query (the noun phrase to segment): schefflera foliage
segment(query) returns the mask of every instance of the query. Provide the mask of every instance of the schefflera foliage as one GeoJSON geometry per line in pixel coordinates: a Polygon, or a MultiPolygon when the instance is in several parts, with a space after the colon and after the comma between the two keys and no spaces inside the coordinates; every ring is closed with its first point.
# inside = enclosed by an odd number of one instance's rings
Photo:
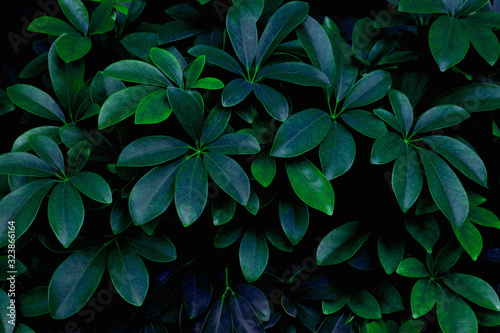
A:
{"type": "MultiPolygon", "coordinates": [[[[364,18],[356,21],[351,31],[341,31],[330,18],[313,15],[313,5],[302,1],[234,0],[217,28],[198,22],[218,1],[183,2],[166,8],[167,21],[127,27],[140,16],[146,2],[58,0],[66,20],[37,18],[27,30],[48,34],[50,47],[26,67],[21,78],[33,78],[43,73],[52,87],[46,89],[19,82],[0,92],[0,114],[11,112],[19,108],[47,122],[17,137],[10,152],[0,155],[3,197],[0,201],[0,245],[7,250],[14,220],[17,242],[26,247],[36,246],[67,255],[47,278],[20,296],[18,330],[28,330],[23,318],[47,315],[57,320],[73,317],[88,304],[108,277],[130,315],[115,327],[146,331],[240,332],[291,331],[338,332],[422,332],[422,318],[434,309],[442,332],[477,332],[480,326],[500,325],[500,303],[494,289],[483,279],[455,268],[464,251],[473,261],[480,260],[483,249],[482,228],[500,229],[500,222],[493,212],[481,206],[487,198],[477,193],[491,184],[492,172],[471,144],[453,130],[474,119],[474,112],[497,110],[500,106],[499,86],[480,82],[452,86],[442,75],[406,71],[423,56],[432,56],[441,71],[464,73],[456,67],[466,55],[470,43],[491,66],[498,59],[497,40],[491,28],[499,27],[497,13],[489,11],[485,1],[401,0],[393,22],[364,18]],[[362,158],[375,170],[388,163],[391,167],[388,195],[400,208],[400,231],[388,234],[376,224],[340,215],[344,207],[335,207],[334,185],[362,158]],[[183,254],[199,236],[183,238],[169,230],[168,223],[179,223],[187,234],[198,226],[214,228],[213,249],[201,249],[194,259],[183,254]],[[307,236],[317,237],[319,245],[302,264],[282,274],[276,268],[279,258],[272,248],[301,257],[296,248],[307,236]],[[87,53],[98,52],[103,39],[116,41],[116,59],[100,65],[97,74],[85,69],[87,53]],[[418,36],[430,44],[430,55],[411,48],[394,26],[417,33],[413,19],[430,26],[429,36],[418,36]],[[364,285],[337,281],[337,266],[349,265],[355,281],[357,272],[370,270],[377,278],[364,285]],[[435,92],[427,91],[431,77],[446,83],[435,92]],[[324,235],[309,235],[312,225],[329,229],[324,235]],[[98,128],[98,142],[88,133],[89,123],[98,128]],[[398,282],[406,283],[411,278],[407,296],[398,282]],[[99,226],[87,217],[97,211],[99,226]],[[457,237],[450,243],[441,236],[448,233],[457,237]]],[[[35,268],[19,255],[19,280],[28,267],[35,268]]],[[[0,305],[8,306],[8,296],[1,292],[0,305]]],[[[0,320],[9,333],[14,329],[0,320]]]]}

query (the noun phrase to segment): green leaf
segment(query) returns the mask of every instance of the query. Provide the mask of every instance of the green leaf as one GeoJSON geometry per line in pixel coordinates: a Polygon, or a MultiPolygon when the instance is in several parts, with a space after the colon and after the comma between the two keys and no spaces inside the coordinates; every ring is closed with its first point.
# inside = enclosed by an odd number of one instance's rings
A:
{"type": "Polygon", "coordinates": [[[65,63],[69,63],[82,58],[91,50],[92,46],[92,42],[90,38],[82,36],[78,34],[66,34],[57,39],[56,48],[57,53],[60,57],[65,63]]]}
{"type": "Polygon", "coordinates": [[[353,28],[352,33],[352,49],[357,60],[362,61],[360,62],[367,66],[371,63],[368,60],[368,56],[371,50],[374,50],[375,38],[373,37],[377,34],[377,30],[374,25],[374,21],[370,18],[366,17],[356,21],[353,28]]]}
{"type": "Polygon", "coordinates": [[[160,29],[158,33],[158,44],[161,45],[173,42],[182,40],[197,35],[204,31],[199,29],[196,25],[190,22],[178,20],[174,20],[166,23],[160,29]]]}
{"type": "Polygon", "coordinates": [[[418,0],[420,1],[412,0],[400,0],[398,10],[402,12],[419,13],[449,13],[445,7],[443,2],[439,0],[418,0]]]}
{"type": "Polygon", "coordinates": [[[206,59],[205,55],[201,55],[197,57],[188,65],[188,66],[186,70],[186,83],[185,85],[186,89],[190,89],[193,83],[197,81],[203,70],[205,65],[205,59],[206,59]]]}
{"type": "Polygon", "coordinates": [[[423,182],[423,177],[424,171],[415,149],[411,146],[407,146],[396,160],[393,168],[391,181],[392,187],[401,210],[404,212],[408,211],[413,205],[421,193],[423,182]]]}
{"type": "Polygon", "coordinates": [[[135,55],[144,60],[149,61],[149,53],[151,48],[158,46],[158,34],[151,32],[132,32],[123,37],[120,41],[121,45],[129,52],[135,55]]]}
{"type": "Polygon", "coordinates": [[[446,276],[443,281],[448,287],[470,301],[490,310],[500,311],[500,303],[499,298],[495,290],[485,281],[475,276],[461,273],[453,273],[446,276]]]}
{"type": "Polygon", "coordinates": [[[279,216],[281,225],[287,237],[293,245],[297,245],[305,235],[309,225],[309,213],[307,205],[301,202],[281,200],[279,202],[279,216]]]}
{"type": "Polygon", "coordinates": [[[333,299],[325,301],[322,302],[322,310],[325,315],[327,315],[335,313],[345,306],[349,298],[349,296],[345,294],[339,294],[333,299]]]}
{"type": "Polygon", "coordinates": [[[455,295],[450,291],[439,286],[437,292],[437,302],[436,306],[438,322],[440,327],[444,333],[478,333],[478,322],[473,310],[470,307],[463,299],[455,295]]]}
{"type": "Polygon", "coordinates": [[[269,155],[268,151],[260,153],[252,162],[251,165],[251,171],[253,176],[261,185],[265,187],[269,186],[272,182],[276,174],[276,165],[275,158],[269,155]]]}
{"type": "Polygon", "coordinates": [[[257,98],[263,105],[268,114],[275,119],[279,121],[284,121],[287,119],[289,112],[289,108],[288,103],[285,96],[278,91],[271,87],[262,83],[258,83],[253,86],[253,90],[257,98]]]}
{"type": "Polygon", "coordinates": [[[366,111],[362,110],[350,110],[342,113],[341,118],[351,127],[355,130],[364,135],[375,139],[387,132],[387,128],[383,122],[371,112],[366,111]]]}
{"type": "Polygon", "coordinates": [[[396,271],[397,267],[403,259],[404,254],[405,250],[405,245],[403,241],[395,241],[385,236],[380,236],[377,243],[378,256],[381,264],[387,274],[391,274],[396,271]]]}
{"type": "Polygon", "coordinates": [[[65,123],[67,123],[63,112],[57,103],[51,96],[39,89],[33,86],[24,84],[14,84],[16,85],[9,86],[6,91],[12,102],[19,107],[31,113],[47,119],[58,121],[65,123]]]}
{"type": "Polygon", "coordinates": [[[143,304],[149,285],[149,276],[148,271],[141,257],[133,250],[126,246],[120,246],[118,245],[110,251],[108,258],[108,269],[111,279],[116,290],[123,299],[129,303],[136,306],[140,306],[143,304]]]}
{"type": "Polygon", "coordinates": [[[87,35],[89,27],[89,16],[88,12],[83,3],[79,0],[58,0],[59,7],[60,7],[64,14],[75,28],[79,31],[84,35],[87,35]]]}
{"type": "Polygon", "coordinates": [[[102,105],[98,118],[98,128],[103,129],[109,127],[118,123],[134,114],[140,102],[147,96],[161,89],[158,87],[142,85],[138,85],[123,89],[112,94],[102,105]]]}
{"type": "Polygon", "coordinates": [[[405,219],[405,225],[407,230],[414,239],[431,255],[433,248],[439,237],[440,233],[439,225],[438,224],[433,216],[427,216],[417,220],[411,219],[405,219]]]}
{"type": "Polygon", "coordinates": [[[0,174],[27,176],[40,177],[53,177],[57,175],[57,172],[46,162],[34,155],[24,152],[11,152],[0,155],[0,174]]]}
{"type": "Polygon", "coordinates": [[[352,135],[342,124],[337,121],[333,121],[329,131],[319,146],[319,155],[323,173],[328,180],[331,180],[347,172],[353,164],[356,153],[356,148],[354,139],[352,135]]]}
{"type": "Polygon", "coordinates": [[[435,105],[448,104],[455,104],[463,108],[469,112],[474,112],[495,110],[500,107],[500,87],[496,85],[488,83],[473,83],[467,85],[450,89],[438,98],[434,103],[435,105]]]}
{"type": "Polygon", "coordinates": [[[213,224],[217,226],[222,225],[229,222],[233,217],[235,213],[236,209],[236,202],[234,199],[223,193],[219,193],[212,201],[212,214],[213,224]]]}
{"type": "Polygon", "coordinates": [[[189,145],[173,137],[156,135],[158,136],[148,136],[137,139],[124,148],[118,158],[117,165],[121,167],[137,167],[158,165],[174,159],[186,153],[189,149],[189,145]]]}
{"type": "Polygon", "coordinates": [[[192,84],[191,88],[194,89],[198,89],[215,90],[222,89],[225,87],[224,83],[220,80],[216,78],[209,77],[205,77],[198,80],[194,83],[192,84]]]}
{"type": "Polygon", "coordinates": [[[2,115],[6,114],[15,110],[15,106],[13,102],[10,99],[5,90],[1,89],[0,90],[0,115],[2,115]]]}
{"type": "Polygon", "coordinates": [[[38,33],[42,33],[54,36],[59,36],[66,33],[69,34],[74,34],[79,33],[71,25],[64,21],[58,18],[49,16],[42,16],[34,19],[27,28],[27,31],[30,31],[38,33]]]}
{"type": "Polygon", "coordinates": [[[262,0],[252,0],[254,1],[246,0],[236,0],[232,3],[242,6],[246,7],[251,13],[255,22],[257,22],[261,15],[264,9],[265,4],[264,2],[266,1],[262,0]]]}
{"type": "Polygon", "coordinates": [[[172,112],[172,109],[168,101],[167,90],[160,90],[152,93],[147,96],[138,104],[135,115],[135,124],[154,124],[159,123],[165,120],[169,117],[172,112]]]}
{"type": "Polygon", "coordinates": [[[414,285],[411,291],[410,301],[411,305],[412,315],[415,319],[420,317],[428,313],[434,306],[437,298],[436,289],[434,282],[428,279],[419,279],[414,285]]]}
{"type": "Polygon", "coordinates": [[[106,266],[106,250],[97,246],[87,250],[75,252],[61,263],[54,272],[51,279],[48,290],[49,296],[49,307],[52,318],[57,319],[65,319],[77,313],[90,299],[99,285],[106,266]]]}
{"type": "Polygon", "coordinates": [[[102,72],[98,72],[93,78],[91,86],[90,91],[92,102],[97,104],[102,105],[106,99],[114,93],[125,88],[125,84],[121,81],[117,79],[107,76],[105,76],[102,72]]]}
{"type": "Polygon", "coordinates": [[[286,169],[290,183],[294,191],[302,201],[311,207],[319,210],[328,215],[333,215],[335,197],[333,189],[330,183],[321,172],[317,169],[315,165],[305,158],[304,157],[287,161],[286,165],[286,169]]]}
{"type": "Polygon", "coordinates": [[[256,154],[260,152],[260,147],[256,139],[252,135],[244,133],[230,133],[221,136],[216,140],[206,145],[205,148],[210,151],[222,154],[233,155],[237,155],[256,154]]]}
{"type": "Polygon", "coordinates": [[[222,68],[233,73],[243,75],[243,71],[240,65],[237,60],[232,57],[231,55],[224,51],[212,46],[202,45],[198,45],[189,49],[188,53],[196,57],[205,56],[207,62],[211,64],[222,68]]]}
{"type": "Polygon", "coordinates": [[[456,125],[460,123],[466,119],[470,117],[470,115],[466,110],[461,107],[453,105],[440,105],[430,109],[426,111],[420,116],[415,125],[413,132],[415,133],[420,132],[430,132],[435,130],[444,128],[456,125]]]}
{"type": "Polygon", "coordinates": [[[429,273],[423,263],[415,258],[411,257],[405,259],[401,261],[397,268],[396,273],[403,276],[407,277],[420,278],[424,278],[429,277],[429,273]]]}
{"type": "Polygon", "coordinates": [[[129,238],[126,246],[132,249],[140,255],[145,258],[152,261],[161,263],[170,262],[177,258],[177,254],[175,246],[169,238],[160,232],[156,232],[150,235],[143,231],[136,229],[136,231],[132,238],[129,238]]]}
{"type": "Polygon", "coordinates": [[[222,105],[225,107],[230,107],[234,106],[238,104],[242,101],[249,95],[253,88],[251,83],[241,78],[237,78],[229,82],[224,88],[222,92],[222,105]]]}
{"type": "Polygon", "coordinates": [[[56,180],[46,179],[41,179],[29,182],[6,195],[0,201],[0,221],[2,222],[0,225],[0,246],[4,246],[8,244],[8,224],[5,222],[12,221],[16,221],[16,238],[18,238],[26,232],[34,220],[37,214],[43,199],[52,187],[56,180]]]}
{"type": "Polygon", "coordinates": [[[64,158],[59,148],[55,142],[51,139],[46,136],[42,135],[31,135],[28,139],[29,142],[34,151],[48,164],[53,168],[59,172],[64,173],[64,158]]]}
{"type": "Polygon", "coordinates": [[[427,179],[428,186],[432,197],[435,203],[452,224],[456,227],[460,227],[467,217],[469,208],[467,195],[459,179],[450,167],[437,155],[427,150],[420,150],[420,155],[424,168],[427,179]]]}
{"type": "Polygon", "coordinates": [[[381,312],[384,314],[388,314],[404,310],[404,305],[401,296],[400,292],[392,285],[387,282],[383,282],[373,290],[373,294],[379,303],[380,304],[381,312]]]}
{"type": "Polygon", "coordinates": [[[240,244],[239,255],[240,265],[245,279],[250,283],[256,281],[262,274],[266,268],[269,256],[269,252],[267,242],[264,234],[256,232],[252,230],[247,230],[243,236],[240,244]]]}
{"type": "MultiPolygon", "coordinates": [[[[28,63],[19,74],[19,77],[24,79],[33,78],[43,73],[47,70],[48,66],[48,51],[40,54],[35,58],[28,63]]],[[[8,113],[9,111],[2,113],[0,106],[0,114],[8,113]]],[[[14,106],[10,100],[9,101],[13,108],[14,106]]],[[[2,102],[7,104],[7,101],[2,102]]]]}
{"type": "Polygon", "coordinates": [[[24,152],[28,151],[32,149],[31,145],[29,143],[29,137],[33,135],[43,135],[50,138],[57,144],[61,143],[59,136],[59,131],[60,127],[56,126],[39,126],[41,127],[36,127],[29,130],[17,137],[12,146],[12,152],[24,152]]]}
{"type": "Polygon", "coordinates": [[[352,109],[370,104],[379,100],[384,97],[391,86],[392,82],[390,74],[388,72],[381,70],[377,70],[363,76],[359,81],[354,84],[348,92],[345,98],[342,110],[352,109]]]}
{"type": "Polygon", "coordinates": [[[114,0],[106,0],[101,2],[101,4],[96,8],[94,10],[90,19],[89,32],[90,35],[95,34],[102,34],[107,32],[113,29],[115,22],[115,18],[112,14],[114,6],[114,0]]]}
{"type": "Polygon", "coordinates": [[[152,65],[143,61],[135,60],[120,60],[108,66],[103,72],[104,75],[109,76],[122,81],[153,85],[166,88],[173,85],[168,79],[159,69],[152,65]]]}
{"type": "Polygon", "coordinates": [[[215,183],[225,192],[242,205],[246,205],[250,195],[250,185],[248,177],[245,172],[236,161],[224,155],[213,152],[209,152],[204,155],[204,162],[210,176],[215,183]]]}
{"type": "Polygon", "coordinates": [[[48,286],[40,286],[32,289],[20,296],[18,300],[18,310],[20,314],[24,317],[28,317],[41,316],[49,313],[48,294],[48,286]]]}
{"type": "MultiPolygon", "coordinates": [[[[474,206],[470,206],[468,218],[471,221],[475,223],[486,227],[490,227],[500,229],[500,221],[496,215],[492,212],[486,209],[480,207],[474,206]]],[[[470,202],[470,197],[469,200],[470,202]]]]}
{"type": "Polygon", "coordinates": [[[220,137],[220,136],[226,128],[228,123],[231,116],[231,113],[229,109],[222,108],[221,106],[215,106],[211,111],[207,117],[204,124],[201,135],[200,142],[201,146],[208,144],[220,137]]]}
{"type": "Polygon", "coordinates": [[[284,81],[303,86],[311,86],[326,87],[331,86],[327,76],[320,70],[310,65],[299,62],[283,62],[274,64],[267,65],[261,68],[258,73],[257,80],[266,79],[272,79],[284,81]]]}
{"type": "Polygon", "coordinates": [[[482,250],[483,246],[483,242],[480,231],[467,219],[459,228],[454,228],[455,234],[462,246],[471,257],[473,261],[476,261],[480,254],[482,250]]]}
{"type": "Polygon", "coordinates": [[[366,319],[378,319],[382,317],[382,314],[380,306],[375,297],[365,290],[363,289],[357,293],[352,296],[348,299],[347,304],[349,307],[356,315],[366,319]]]}
{"type": "Polygon", "coordinates": [[[433,264],[433,268],[434,274],[444,273],[450,270],[460,258],[463,252],[463,248],[460,244],[448,243],[442,248],[436,257],[433,264]]]}
{"type": "Polygon", "coordinates": [[[424,142],[441,155],[466,176],[483,186],[487,187],[487,172],[484,164],[476,152],[467,145],[456,139],[446,136],[432,135],[434,136],[428,136],[421,138],[424,142]]]}
{"type": "Polygon", "coordinates": [[[431,52],[437,64],[442,72],[459,63],[466,55],[469,47],[469,38],[465,29],[458,19],[447,15],[442,15],[435,20],[431,26],[429,33],[429,44],[431,52]]]}
{"type": "Polygon", "coordinates": [[[255,60],[257,68],[260,68],[262,64],[266,61],[283,39],[305,19],[309,10],[309,6],[306,2],[298,1],[293,1],[285,4],[275,11],[273,15],[270,18],[258,42],[257,51],[255,60]]]}
{"type": "Polygon", "coordinates": [[[154,64],[171,80],[175,83],[178,87],[183,88],[184,84],[183,79],[183,70],[180,63],[174,55],[169,51],[158,48],[152,48],[150,51],[150,57],[154,64]]]}
{"type": "Polygon", "coordinates": [[[179,88],[169,87],[167,90],[168,98],[171,106],[176,117],[188,135],[195,140],[199,139],[202,131],[204,119],[204,110],[203,99],[197,91],[189,90],[191,91],[185,91],[179,88]]]}
{"type": "Polygon", "coordinates": [[[70,179],[71,184],[81,192],[86,195],[90,198],[96,201],[106,204],[112,203],[112,196],[111,189],[109,185],[103,177],[93,172],[86,171],[78,173],[72,177],[70,179]]]}
{"type": "Polygon", "coordinates": [[[307,16],[303,22],[296,30],[297,35],[308,56],[311,61],[313,66],[321,70],[326,76],[331,85],[327,89],[326,93],[327,97],[330,97],[333,91],[334,84],[337,78],[333,50],[328,36],[323,28],[316,20],[309,16],[307,16]]]}
{"type": "Polygon", "coordinates": [[[387,132],[376,139],[373,144],[371,154],[371,158],[370,160],[372,164],[383,164],[388,163],[398,158],[406,149],[406,145],[400,135],[393,132],[387,132]]]}
{"type": "Polygon", "coordinates": [[[258,36],[255,18],[246,6],[235,4],[229,8],[226,17],[226,28],[234,50],[238,58],[243,64],[248,71],[252,65],[257,50],[258,36]]]}
{"type": "Polygon", "coordinates": [[[240,236],[244,234],[245,230],[244,230],[242,225],[233,223],[229,224],[223,225],[217,233],[214,240],[214,248],[224,248],[229,246],[238,240],[240,236]]]}
{"type": "Polygon", "coordinates": [[[336,78],[334,82],[331,82],[333,86],[335,99],[337,102],[343,99],[354,84],[358,76],[359,68],[353,61],[354,57],[351,46],[341,37],[339,33],[334,32],[329,34],[329,38],[332,46],[335,64],[335,72],[336,78]]]}
{"type": "Polygon", "coordinates": [[[328,133],[330,129],[331,119],[328,114],[321,110],[317,109],[307,109],[293,115],[280,126],[276,134],[270,153],[270,156],[287,158],[299,156],[319,145],[328,133]]]}
{"type": "Polygon", "coordinates": [[[465,28],[469,37],[470,41],[479,54],[483,57],[490,66],[493,66],[497,61],[500,54],[500,44],[497,37],[490,28],[482,24],[478,24],[475,20],[470,21],[466,18],[459,21],[465,28]]]}
{"type": "Polygon", "coordinates": [[[76,188],[70,183],[70,182],[67,181],[57,184],[51,192],[48,203],[47,211],[50,225],[61,244],[66,248],[75,240],[83,224],[84,220],[85,211],[81,197],[76,188]]]}
{"type": "Polygon", "coordinates": [[[323,238],[320,243],[317,250],[317,263],[320,265],[332,265],[340,263],[349,259],[358,251],[365,242],[371,233],[363,228],[362,222],[354,221],[342,225],[334,229],[323,238]]]}
{"type": "Polygon", "coordinates": [[[132,223],[132,219],[129,212],[128,205],[128,200],[121,198],[116,200],[112,208],[110,215],[110,225],[114,235],[120,234],[128,228],[132,223]]]}
{"type": "Polygon", "coordinates": [[[175,203],[177,212],[183,225],[187,227],[197,220],[203,211],[208,197],[208,189],[207,170],[202,160],[199,156],[190,159],[181,164],[175,176],[175,203]]]}
{"type": "Polygon", "coordinates": [[[405,133],[409,133],[411,127],[413,123],[413,108],[407,96],[401,92],[391,88],[388,92],[390,102],[395,114],[398,121],[401,125],[405,133]]]}

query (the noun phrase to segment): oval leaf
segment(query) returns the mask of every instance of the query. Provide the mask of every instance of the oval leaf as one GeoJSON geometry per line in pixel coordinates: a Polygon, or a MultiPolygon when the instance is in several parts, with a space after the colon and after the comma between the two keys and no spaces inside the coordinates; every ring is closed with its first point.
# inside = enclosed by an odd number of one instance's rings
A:
{"type": "Polygon", "coordinates": [[[125,147],[118,158],[117,165],[123,167],[133,167],[152,166],[166,162],[181,156],[189,150],[189,145],[175,138],[167,136],[148,136],[137,139],[125,147]]]}
{"type": "Polygon", "coordinates": [[[244,235],[240,244],[239,255],[240,265],[245,279],[250,283],[256,281],[263,273],[267,265],[269,254],[267,242],[265,235],[251,230],[247,230],[244,235]]]}

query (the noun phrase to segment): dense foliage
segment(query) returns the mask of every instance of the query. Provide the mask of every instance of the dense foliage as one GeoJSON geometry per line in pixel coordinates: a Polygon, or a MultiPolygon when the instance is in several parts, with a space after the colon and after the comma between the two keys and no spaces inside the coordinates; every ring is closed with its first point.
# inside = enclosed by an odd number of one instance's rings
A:
{"type": "MultiPolygon", "coordinates": [[[[1,253],[0,332],[93,332],[391,332],[493,332],[500,323],[500,301],[498,296],[500,252],[498,208],[500,169],[498,157],[500,88],[497,84],[500,16],[498,3],[485,0],[391,0],[365,17],[335,16],[334,7],[300,1],[264,0],[191,0],[148,3],[144,0],[58,0],[51,13],[33,18],[26,31],[39,34],[32,44],[37,56],[0,91],[0,112],[4,126],[23,128],[20,136],[8,137],[9,151],[0,154],[0,239],[1,253]]],[[[9,34],[12,47],[17,48],[24,39],[9,34]]]]}

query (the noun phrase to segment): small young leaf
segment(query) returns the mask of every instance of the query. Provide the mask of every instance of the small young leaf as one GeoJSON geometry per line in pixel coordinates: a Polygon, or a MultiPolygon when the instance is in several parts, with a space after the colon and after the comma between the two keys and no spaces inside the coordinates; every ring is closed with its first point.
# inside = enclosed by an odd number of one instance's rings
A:
{"type": "Polygon", "coordinates": [[[160,90],[150,94],[140,101],[137,107],[135,115],[135,124],[154,124],[159,123],[165,120],[169,117],[172,112],[172,109],[168,101],[167,90],[160,90]]]}
{"type": "Polygon", "coordinates": [[[412,258],[407,258],[402,261],[398,266],[396,272],[400,275],[407,277],[420,278],[425,278],[429,276],[429,272],[428,271],[422,262],[415,258],[411,257],[412,258]]]}

